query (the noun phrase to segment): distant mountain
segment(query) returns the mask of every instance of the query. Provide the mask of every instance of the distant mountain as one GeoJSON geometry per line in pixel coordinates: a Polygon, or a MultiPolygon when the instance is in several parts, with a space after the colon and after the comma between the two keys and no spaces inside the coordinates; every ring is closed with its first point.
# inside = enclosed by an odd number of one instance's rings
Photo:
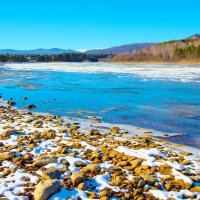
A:
{"type": "Polygon", "coordinates": [[[200,34],[195,34],[191,36],[185,39],[200,39],[200,34]]]}
{"type": "Polygon", "coordinates": [[[47,49],[39,48],[41,49],[29,50],[21,50],[5,49],[0,49],[0,54],[25,54],[34,55],[38,54],[43,55],[45,54],[49,55],[53,54],[68,53],[79,53],[78,51],[70,50],[71,49],[67,50],[57,48],[47,49]]]}
{"type": "Polygon", "coordinates": [[[141,50],[140,49],[144,48],[149,47],[155,44],[156,43],[132,43],[134,44],[130,44],[119,46],[109,48],[101,49],[97,49],[85,51],[84,53],[89,54],[119,54],[126,53],[130,54],[133,53],[137,53],[141,50]]]}

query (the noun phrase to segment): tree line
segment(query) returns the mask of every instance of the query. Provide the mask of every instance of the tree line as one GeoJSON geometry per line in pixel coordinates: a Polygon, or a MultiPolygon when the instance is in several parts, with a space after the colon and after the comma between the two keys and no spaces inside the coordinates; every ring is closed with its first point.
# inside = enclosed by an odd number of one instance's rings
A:
{"type": "Polygon", "coordinates": [[[200,58],[200,45],[196,46],[188,46],[184,48],[178,48],[178,46],[175,50],[174,55],[175,58],[200,58]]]}
{"type": "Polygon", "coordinates": [[[141,49],[140,53],[136,54],[119,54],[112,57],[111,61],[116,62],[125,62],[144,61],[142,62],[149,61],[154,61],[163,62],[161,61],[170,62],[177,61],[183,59],[199,59],[200,57],[200,45],[196,46],[192,45],[182,48],[177,46],[174,50],[166,51],[166,48],[162,47],[159,46],[159,48],[157,52],[153,50],[155,50],[155,48],[152,50],[149,52],[143,52],[141,49]],[[156,54],[151,53],[153,52],[156,52],[156,54]],[[164,51],[161,50],[165,49],[164,50],[164,51]],[[160,49],[160,53],[159,51],[160,49]]]}
{"type": "Polygon", "coordinates": [[[91,54],[75,53],[64,53],[60,54],[44,55],[30,55],[12,54],[0,54],[0,62],[41,62],[82,62],[86,61],[93,62],[97,62],[102,60],[104,61],[109,60],[112,56],[113,55],[101,54],[95,55],[91,54]]]}

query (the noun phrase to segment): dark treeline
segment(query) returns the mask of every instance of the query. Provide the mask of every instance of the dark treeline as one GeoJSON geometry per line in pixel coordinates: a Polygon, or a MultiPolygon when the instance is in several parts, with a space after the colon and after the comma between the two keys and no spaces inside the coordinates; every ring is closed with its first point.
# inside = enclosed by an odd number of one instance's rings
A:
{"type": "Polygon", "coordinates": [[[25,55],[8,55],[10,54],[4,55],[5,54],[0,54],[0,62],[26,62],[27,60],[27,56],[25,55]]]}
{"type": "Polygon", "coordinates": [[[176,48],[174,53],[174,57],[177,58],[200,58],[200,45],[196,46],[188,46],[184,48],[176,48]]]}
{"type": "Polygon", "coordinates": [[[87,61],[92,62],[105,61],[109,60],[112,56],[113,55],[107,55],[103,54],[95,55],[79,53],[64,53],[60,54],[44,55],[28,55],[10,54],[0,54],[0,62],[41,62],[82,62],[87,61]]]}

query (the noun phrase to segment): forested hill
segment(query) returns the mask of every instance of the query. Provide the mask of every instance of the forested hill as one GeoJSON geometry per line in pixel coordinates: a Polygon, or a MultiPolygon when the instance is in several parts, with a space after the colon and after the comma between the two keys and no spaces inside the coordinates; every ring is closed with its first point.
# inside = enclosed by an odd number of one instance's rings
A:
{"type": "Polygon", "coordinates": [[[135,52],[139,52],[141,48],[142,49],[143,48],[152,46],[152,45],[156,43],[132,43],[134,44],[130,44],[119,46],[108,48],[103,49],[99,49],[89,50],[83,53],[90,54],[118,54],[127,53],[131,54],[135,52]]]}
{"type": "Polygon", "coordinates": [[[112,61],[144,61],[148,60],[157,61],[176,61],[183,59],[187,59],[191,60],[200,59],[200,36],[199,34],[195,34],[190,37],[180,40],[174,40],[157,44],[141,49],[140,53],[136,54],[130,54],[132,55],[125,54],[121,55],[117,55],[113,57],[112,61]]]}
{"type": "Polygon", "coordinates": [[[162,43],[151,46],[152,47],[144,48],[143,47],[142,52],[148,56],[153,56],[162,58],[167,60],[168,59],[172,59],[182,57],[188,58],[191,57],[195,57],[199,55],[198,50],[200,43],[200,35],[196,34],[192,36],[185,39],[179,40],[175,40],[162,43]]]}

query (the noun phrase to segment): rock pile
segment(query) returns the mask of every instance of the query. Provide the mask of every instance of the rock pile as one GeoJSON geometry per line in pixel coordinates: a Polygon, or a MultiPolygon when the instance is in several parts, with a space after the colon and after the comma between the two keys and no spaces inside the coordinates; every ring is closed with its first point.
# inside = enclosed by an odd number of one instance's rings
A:
{"type": "Polygon", "coordinates": [[[108,130],[97,129],[83,130],[80,125],[76,121],[64,122],[60,117],[48,115],[43,115],[22,110],[11,109],[9,106],[0,106],[0,199],[12,199],[16,198],[25,199],[46,200],[50,198],[59,198],[64,191],[68,199],[68,193],[72,199],[82,198],[97,199],[105,200],[113,198],[126,200],[133,199],[141,200],[150,199],[168,199],[179,198],[196,199],[200,198],[200,190],[198,185],[200,184],[200,158],[194,156],[191,152],[181,151],[165,146],[163,141],[159,141],[149,136],[127,135],[127,131],[119,129],[121,127],[112,127],[108,130]]]}

